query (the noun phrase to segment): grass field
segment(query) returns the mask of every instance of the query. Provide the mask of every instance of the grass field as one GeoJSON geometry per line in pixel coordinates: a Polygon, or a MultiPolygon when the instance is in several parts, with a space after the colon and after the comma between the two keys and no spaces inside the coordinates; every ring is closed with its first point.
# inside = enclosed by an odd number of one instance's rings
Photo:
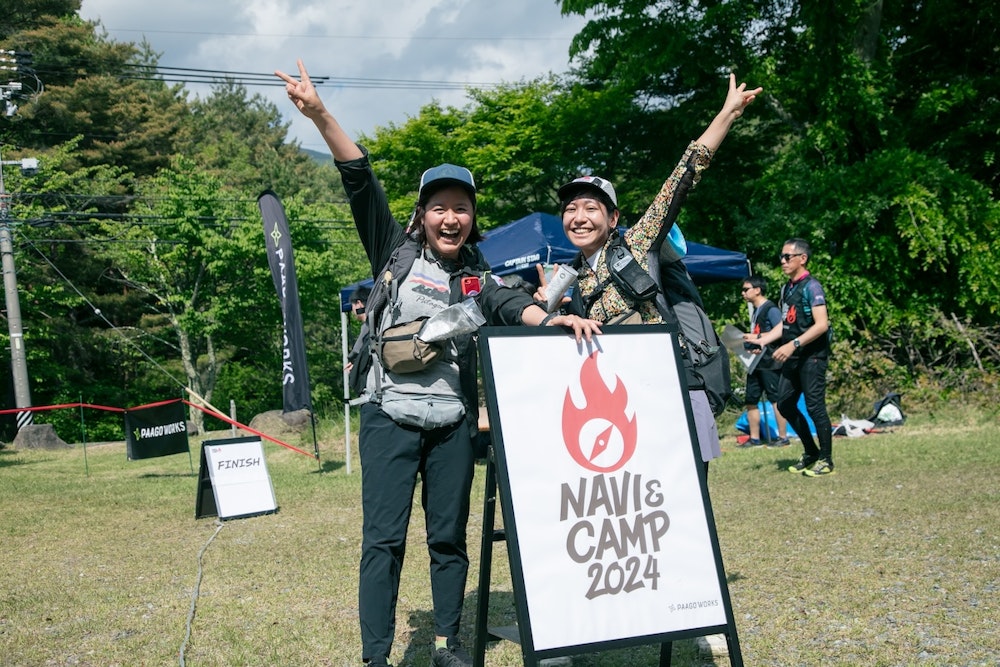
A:
{"type": "MultiPolygon", "coordinates": [[[[0,501],[4,511],[0,541],[0,664],[17,666],[88,665],[360,665],[356,603],[356,576],[360,542],[360,466],[355,458],[348,476],[335,424],[321,430],[322,470],[309,458],[265,442],[267,461],[279,506],[276,514],[223,522],[195,518],[198,460],[195,442],[191,461],[184,455],[129,462],[122,443],[57,450],[0,450],[0,501]]],[[[783,470],[798,457],[800,448],[735,450],[732,436],[724,440],[725,456],[711,465],[709,487],[745,665],[996,665],[1000,654],[998,587],[1000,580],[1000,433],[995,414],[970,414],[958,407],[935,414],[912,414],[907,425],[889,433],[835,441],[836,476],[812,480],[783,470]]],[[[421,667],[429,665],[430,604],[421,512],[416,510],[400,598],[394,664],[421,667]]],[[[464,628],[466,644],[472,645],[481,523],[484,466],[478,466],[469,539],[473,560],[464,628]]],[[[509,624],[513,619],[506,555],[498,544],[493,565],[490,623],[509,624]]],[[[656,665],[658,652],[653,646],[574,657],[573,666],[656,665]]],[[[487,651],[487,667],[521,665],[517,645],[500,641],[487,651]]],[[[673,665],[708,665],[691,641],[675,642],[673,665]]]]}

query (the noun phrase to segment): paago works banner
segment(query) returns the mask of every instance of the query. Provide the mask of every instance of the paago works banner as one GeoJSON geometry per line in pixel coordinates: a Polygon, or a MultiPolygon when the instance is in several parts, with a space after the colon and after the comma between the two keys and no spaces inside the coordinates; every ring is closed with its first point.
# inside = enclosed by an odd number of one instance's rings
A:
{"type": "Polygon", "coordinates": [[[291,412],[302,409],[311,409],[310,386],[306,361],[304,334],[292,247],[288,224],[282,204],[274,192],[267,190],[258,197],[258,205],[262,213],[264,234],[267,250],[267,255],[272,277],[281,305],[283,320],[282,369],[281,378],[283,390],[283,412],[291,412]]]}
{"type": "Polygon", "coordinates": [[[184,403],[179,400],[126,410],[124,417],[127,455],[128,460],[136,460],[170,455],[189,451],[184,403]]]}
{"type": "Polygon", "coordinates": [[[486,335],[489,401],[494,402],[499,424],[492,422],[502,500],[505,492],[514,517],[504,514],[509,540],[514,539],[513,569],[522,577],[534,650],[540,651],[727,625],[728,601],[714,529],[699,477],[700,456],[696,457],[671,336],[659,327],[652,333],[605,333],[589,348],[564,335],[486,335]]]}

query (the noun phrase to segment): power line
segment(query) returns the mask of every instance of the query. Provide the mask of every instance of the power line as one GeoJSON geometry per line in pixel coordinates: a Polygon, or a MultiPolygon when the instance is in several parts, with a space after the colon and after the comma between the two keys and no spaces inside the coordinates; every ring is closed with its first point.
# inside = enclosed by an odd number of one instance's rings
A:
{"type": "Polygon", "coordinates": [[[64,275],[59,269],[31,240],[27,239],[32,248],[52,269],[91,309],[96,317],[103,321],[110,329],[120,335],[123,341],[134,348],[137,352],[157,369],[183,389],[187,390],[187,385],[179,380],[154,359],[134,340],[129,337],[118,327],[105,317],[101,310],[77,288],[75,284],[64,275]]]}
{"type": "MultiPolygon", "coordinates": [[[[162,65],[150,65],[131,63],[125,65],[121,71],[105,73],[124,80],[145,81],[160,81],[165,83],[216,84],[231,83],[248,87],[283,87],[287,84],[270,72],[249,72],[178,67],[162,65]]],[[[464,90],[468,88],[495,88],[503,84],[492,82],[483,82],[357,77],[338,77],[310,74],[311,80],[316,87],[399,90],[464,90]]],[[[39,68],[38,72],[53,78],[60,78],[67,74],[67,70],[39,68]]]]}
{"type": "Polygon", "coordinates": [[[143,34],[197,35],[215,37],[290,38],[298,39],[323,40],[392,41],[446,41],[475,42],[504,41],[570,42],[572,37],[534,36],[458,36],[436,35],[431,36],[411,35],[327,35],[305,34],[271,33],[249,33],[176,30],[154,30],[134,28],[112,28],[101,26],[109,32],[129,32],[143,34]]]}

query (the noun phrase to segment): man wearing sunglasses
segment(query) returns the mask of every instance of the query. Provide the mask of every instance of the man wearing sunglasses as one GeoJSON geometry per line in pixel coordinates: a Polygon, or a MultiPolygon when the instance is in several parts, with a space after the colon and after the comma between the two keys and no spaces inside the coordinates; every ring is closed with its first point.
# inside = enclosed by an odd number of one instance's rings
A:
{"type": "Polygon", "coordinates": [[[805,452],[798,462],[787,469],[791,472],[816,477],[834,474],[832,454],[832,429],[825,402],[826,376],[830,352],[830,328],[825,293],[820,283],[808,272],[807,265],[811,251],[809,243],[801,238],[791,238],[784,243],[779,258],[781,269],[788,279],[781,292],[782,323],[762,336],[758,342],[763,345],[780,340],[782,344],[773,351],[773,359],[782,364],[778,392],[778,408],[799,436],[805,452]],[[816,441],[812,436],[808,422],[798,407],[799,398],[804,395],[808,414],[816,427],[816,441]]]}

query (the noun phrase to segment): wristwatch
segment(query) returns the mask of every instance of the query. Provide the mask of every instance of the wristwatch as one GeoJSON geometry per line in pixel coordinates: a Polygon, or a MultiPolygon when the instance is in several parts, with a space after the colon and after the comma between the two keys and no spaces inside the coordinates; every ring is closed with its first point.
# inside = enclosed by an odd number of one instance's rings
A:
{"type": "Polygon", "coordinates": [[[797,339],[793,339],[793,347],[797,349],[799,348],[801,344],[799,339],[795,338],[797,339]]]}

